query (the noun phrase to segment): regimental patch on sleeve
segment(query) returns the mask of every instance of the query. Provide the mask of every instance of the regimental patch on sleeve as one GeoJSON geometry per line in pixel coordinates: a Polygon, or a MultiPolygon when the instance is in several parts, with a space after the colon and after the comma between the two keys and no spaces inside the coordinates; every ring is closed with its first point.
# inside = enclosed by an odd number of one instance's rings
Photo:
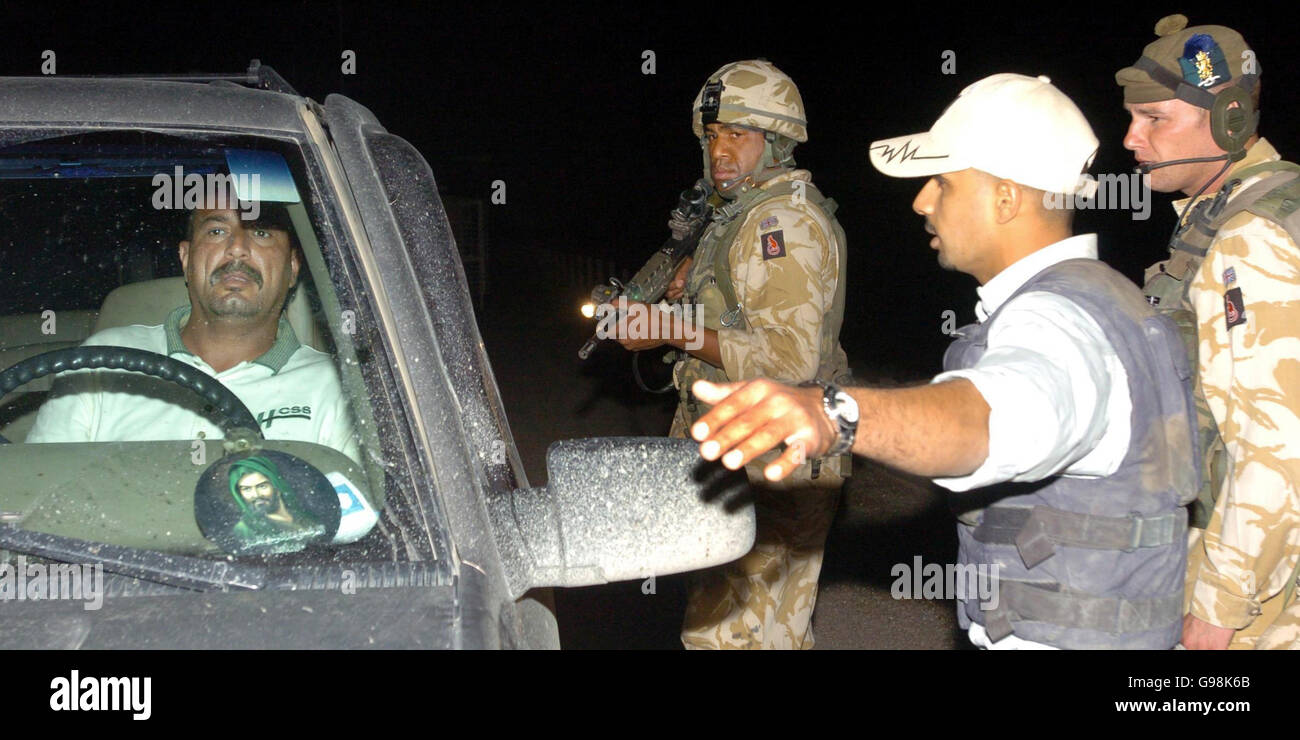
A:
{"type": "Polygon", "coordinates": [[[1224,295],[1226,328],[1230,330],[1234,326],[1246,323],[1246,318],[1244,314],[1244,300],[1240,288],[1234,288],[1227,291],[1224,295]]]}
{"type": "Polygon", "coordinates": [[[762,248],[764,261],[765,260],[786,256],[786,249],[784,241],[783,230],[778,230],[773,232],[760,235],[760,244],[762,248]]]}

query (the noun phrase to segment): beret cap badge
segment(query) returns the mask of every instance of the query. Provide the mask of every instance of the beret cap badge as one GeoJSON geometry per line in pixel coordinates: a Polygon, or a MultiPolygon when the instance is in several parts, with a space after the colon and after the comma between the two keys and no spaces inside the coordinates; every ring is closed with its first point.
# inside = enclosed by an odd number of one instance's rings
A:
{"type": "Polygon", "coordinates": [[[1229,81],[1231,77],[1227,61],[1219,44],[1209,34],[1194,34],[1185,43],[1182,56],[1178,60],[1184,78],[1188,83],[1200,88],[1207,88],[1229,81]]]}

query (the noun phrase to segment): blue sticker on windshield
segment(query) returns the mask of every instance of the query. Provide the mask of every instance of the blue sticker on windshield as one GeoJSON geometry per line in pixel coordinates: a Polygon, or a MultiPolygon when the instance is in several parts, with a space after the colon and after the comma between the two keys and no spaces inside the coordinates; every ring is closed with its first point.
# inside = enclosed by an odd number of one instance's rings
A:
{"type": "Polygon", "coordinates": [[[334,486],[335,492],[338,496],[341,513],[340,525],[333,540],[335,544],[353,542],[368,534],[378,520],[379,514],[369,503],[354,484],[340,472],[335,471],[326,475],[327,480],[334,486]]]}
{"type": "Polygon", "coordinates": [[[244,201],[295,203],[301,200],[286,161],[278,153],[260,150],[226,149],[225,154],[227,166],[234,180],[238,199],[244,201]]]}

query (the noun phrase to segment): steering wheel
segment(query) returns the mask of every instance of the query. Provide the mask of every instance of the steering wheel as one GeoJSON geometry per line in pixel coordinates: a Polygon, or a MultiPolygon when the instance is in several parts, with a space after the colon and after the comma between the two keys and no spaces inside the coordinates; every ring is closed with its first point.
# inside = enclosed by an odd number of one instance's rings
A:
{"type": "MultiPolygon", "coordinates": [[[[249,430],[258,440],[263,438],[260,426],[251,412],[237,396],[219,381],[194,367],[160,354],[138,349],[107,346],[82,346],[51,351],[26,359],[0,372],[0,397],[35,379],[64,371],[86,369],[111,369],[135,371],[177,384],[197,394],[210,404],[219,415],[219,425],[226,434],[236,429],[249,430]]],[[[10,444],[9,440],[0,435],[0,444],[10,444]]]]}

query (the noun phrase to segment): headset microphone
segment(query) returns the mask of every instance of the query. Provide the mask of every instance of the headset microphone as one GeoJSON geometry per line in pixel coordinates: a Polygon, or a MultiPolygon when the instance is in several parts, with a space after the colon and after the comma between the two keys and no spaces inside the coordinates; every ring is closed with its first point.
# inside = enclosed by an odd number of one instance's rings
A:
{"type": "Polygon", "coordinates": [[[1227,154],[1210,157],[1189,158],[1152,163],[1141,164],[1134,167],[1134,171],[1139,174],[1148,174],[1152,170],[1175,165],[1195,163],[1225,161],[1226,160],[1237,161],[1244,157],[1245,151],[1243,150],[1237,154],[1227,154]]]}
{"type": "Polygon", "coordinates": [[[750,178],[752,173],[747,173],[736,178],[724,181],[718,185],[717,189],[721,192],[729,192],[739,184],[750,178]]]}

